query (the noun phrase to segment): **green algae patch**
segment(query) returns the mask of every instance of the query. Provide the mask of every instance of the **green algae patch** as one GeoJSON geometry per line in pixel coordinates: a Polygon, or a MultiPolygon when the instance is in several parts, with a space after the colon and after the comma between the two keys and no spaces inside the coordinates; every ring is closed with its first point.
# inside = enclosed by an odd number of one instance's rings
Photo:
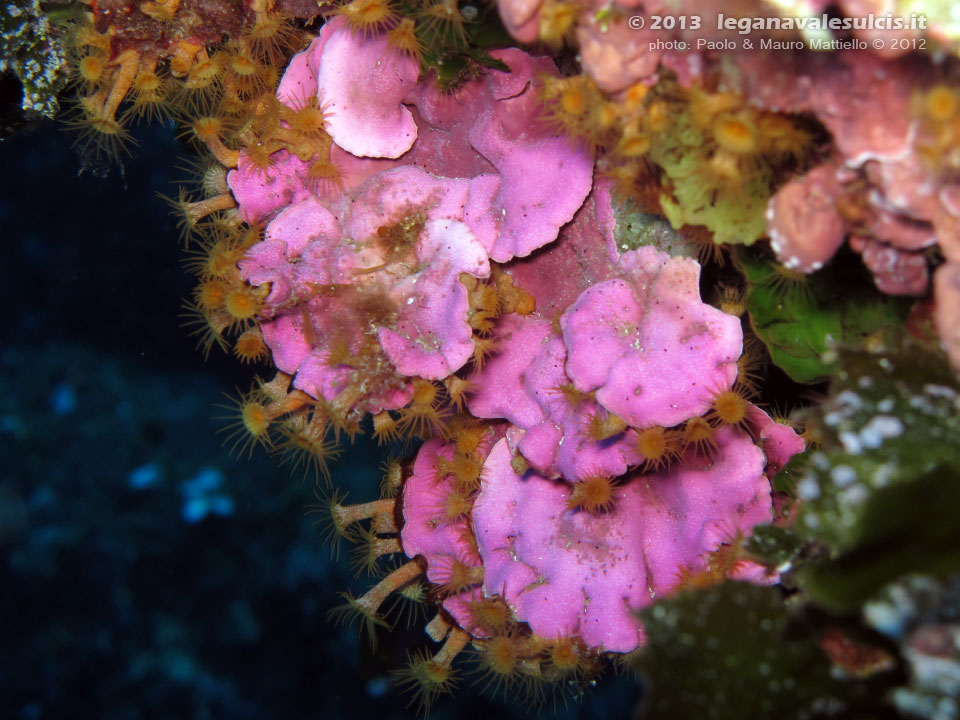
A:
{"type": "Polygon", "coordinates": [[[660,204],[666,217],[675,229],[688,225],[703,225],[711,231],[717,244],[751,244],[764,235],[766,226],[765,209],[772,192],[773,172],[764,164],[757,164],[739,184],[706,171],[714,148],[704,132],[693,123],[689,109],[671,116],[670,124],[657,138],[650,151],[650,159],[663,170],[660,204]]]}
{"type": "Polygon", "coordinates": [[[859,346],[872,336],[886,337],[901,325],[908,309],[908,301],[880,294],[861,273],[846,272],[836,265],[809,276],[795,276],[772,261],[742,252],[738,257],[738,263],[747,281],[747,309],[753,330],[767,348],[774,363],[797,383],[815,383],[831,375],[830,350],[840,346],[859,346]]]}
{"type": "Polygon", "coordinates": [[[649,641],[638,657],[635,668],[648,680],[649,692],[643,717],[689,719],[749,718],[778,720],[820,717],[825,709],[850,713],[847,717],[868,717],[881,694],[875,689],[888,680],[880,674],[869,681],[837,678],[820,643],[826,629],[813,625],[810,619],[792,612],[779,588],[731,582],[663,599],[640,613],[649,641]]]}
{"type": "Polygon", "coordinates": [[[834,612],[854,612],[887,584],[906,574],[919,572],[941,577],[960,571],[960,527],[954,509],[960,506],[960,485],[957,481],[957,470],[939,467],[909,483],[881,489],[869,494],[846,533],[851,541],[851,549],[824,563],[814,564],[800,572],[798,579],[808,597],[834,612]]]}
{"type": "Polygon", "coordinates": [[[960,525],[955,518],[960,502],[960,388],[943,355],[910,344],[876,353],[859,350],[838,352],[829,398],[807,413],[807,423],[820,448],[793,459],[774,480],[774,487],[797,498],[791,530],[761,531],[762,540],[748,546],[770,563],[793,562],[800,553],[790,556],[784,532],[818,549],[817,558],[799,568],[795,580],[813,601],[835,612],[853,612],[885,585],[912,571],[938,575],[960,571],[960,525]]]}

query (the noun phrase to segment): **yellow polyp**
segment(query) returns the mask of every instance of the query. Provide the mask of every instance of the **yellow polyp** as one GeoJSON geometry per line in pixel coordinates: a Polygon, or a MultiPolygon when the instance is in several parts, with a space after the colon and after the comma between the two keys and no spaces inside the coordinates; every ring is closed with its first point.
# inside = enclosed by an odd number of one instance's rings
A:
{"type": "Polygon", "coordinates": [[[198,90],[210,88],[219,82],[223,72],[226,56],[221,53],[215,53],[212,57],[204,50],[197,54],[194,64],[189,69],[184,85],[187,89],[198,90]]]}
{"type": "Polygon", "coordinates": [[[540,92],[545,123],[561,132],[571,139],[582,142],[593,148],[607,144],[609,134],[614,130],[616,123],[616,112],[613,105],[606,102],[599,90],[590,78],[584,74],[566,78],[542,77],[540,92]]]}
{"type": "Polygon", "coordinates": [[[668,104],[661,100],[651,104],[644,119],[644,126],[647,131],[654,134],[662,133],[666,130],[670,123],[670,112],[668,104]]]}
{"type": "Polygon", "coordinates": [[[584,89],[579,86],[573,85],[561,92],[559,97],[561,110],[569,115],[579,115],[587,110],[588,106],[588,100],[584,89]]]}
{"type": "Polygon", "coordinates": [[[740,393],[735,390],[727,390],[717,394],[713,400],[709,417],[718,423],[724,425],[738,426],[744,423],[746,417],[747,403],[740,393]]]}
{"type": "Polygon", "coordinates": [[[230,319],[226,314],[220,311],[203,310],[193,303],[186,302],[181,305],[184,312],[180,315],[184,319],[183,326],[189,329],[189,336],[197,338],[197,347],[205,361],[209,356],[210,351],[214,345],[218,345],[221,349],[226,350],[229,346],[224,335],[230,324],[230,319]]]}
{"type": "Polygon", "coordinates": [[[470,618],[470,627],[477,626],[491,632],[503,632],[514,622],[511,610],[502,599],[496,597],[492,598],[484,598],[469,602],[470,618]]]}
{"type": "Polygon", "coordinates": [[[279,428],[284,440],[277,445],[276,452],[283,454],[283,461],[291,463],[293,472],[302,466],[306,474],[312,471],[315,476],[322,477],[325,481],[330,482],[329,463],[339,457],[342,451],[337,440],[329,437],[331,428],[330,423],[322,413],[315,411],[311,413],[304,410],[292,414],[279,428]]]}
{"type": "Polygon", "coordinates": [[[289,17],[282,13],[274,11],[272,7],[261,10],[255,10],[256,18],[252,27],[248,26],[244,40],[248,43],[253,54],[259,59],[271,66],[276,66],[282,64],[288,54],[297,50],[302,41],[302,34],[289,17]]]}
{"type": "Polygon", "coordinates": [[[720,310],[736,317],[742,317],[746,312],[746,297],[743,290],[735,286],[722,286],[721,293],[718,305],[720,310]]]}
{"type": "Polygon", "coordinates": [[[424,439],[437,435],[442,436],[446,433],[445,422],[449,416],[449,408],[442,407],[441,398],[441,388],[431,381],[418,378],[413,380],[413,396],[409,405],[398,411],[398,426],[400,433],[408,437],[417,437],[424,439]]]}
{"type": "Polygon", "coordinates": [[[702,454],[710,454],[715,451],[717,447],[715,430],[704,417],[695,417],[688,420],[684,426],[683,437],[684,450],[693,450],[702,454]]]}
{"type": "Polygon", "coordinates": [[[184,40],[178,40],[172,46],[172,52],[170,58],[170,69],[172,74],[176,77],[181,77],[185,76],[193,65],[197,56],[204,46],[184,40]]]}
{"type": "Polygon", "coordinates": [[[439,0],[422,9],[419,14],[422,29],[427,36],[438,41],[462,45],[466,45],[468,41],[466,27],[467,20],[460,11],[457,0],[439,0]]]}
{"type": "Polygon", "coordinates": [[[130,118],[144,119],[148,122],[169,118],[172,113],[172,107],[169,101],[170,89],[170,82],[159,74],[157,69],[158,59],[143,57],[141,61],[138,71],[129,91],[130,106],[123,112],[121,119],[125,121],[130,118]]]}
{"type": "Polygon", "coordinates": [[[615,414],[599,410],[590,417],[588,428],[588,435],[595,441],[599,442],[607,440],[623,432],[627,427],[626,422],[615,414]]]}
{"type": "Polygon", "coordinates": [[[245,284],[239,284],[226,294],[223,301],[224,308],[239,326],[247,327],[259,313],[262,307],[262,294],[258,289],[245,284]]]}
{"type": "Polygon", "coordinates": [[[743,106],[743,99],[737,94],[728,92],[712,93],[701,90],[694,90],[688,94],[692,120],[699,126],[705,128],[713,124],[716,118],[724,114],[734,112],[743,106]]]}
{"type": "Polygon", "coordinates": [[[707,166],[711,174],[726,181],[730,182],[732,186],[739,187],[745,179],[743,167],[734,154],[723,150],[720,150],[713,155],[707,166]]]}
{"type": "Polygon", "coordinates": [[[575,2],[566,2],[562,0],[545,0],[540,9],[539,38],[542,42],[555,46],[561,45],[572,38],[576,23],[581,11],[581,6],[575,2]]]}
{"type": "Polygon", "coordinates": [[[474,388],[474,384],[470,381],[459,377],[455,375],[451,375],[444,379],[444,385],[451,403],[458,409],[462,411],[467,397],[474,388]]]}
{"type": "Polygon", "coordinates": [[[445,596],[458,594],[474,586],[480,585],[483,580],[483,566],[471,566],[457,558],[449,557],[439,559],[430,571],[436,573],[434,581],[438,584],[439,593],[445,596]]]}
{"type": "MultiPolygon", "coordinates": [[[[485,687],[491,694],[495,695],[502,690],[507,690],[520,680],[521,672],[527,665],[528,639],[512,631],[502,634],[497,634],[484,640],[478,655],[478,670],[484,677],[486,681],[485,687]]],[[[529,672],[524,673],[529,677],[536,674],[529,672]]]]}
{"type": "Polygon", "coordinates": [[[68,126],[79,133],[74,145],[83,153],[113,161],[118,161],[124,156],[130,154],[130,147],[136,144],[122,121],[117,119],[107,107],[108,93],[107,87],[101,87],[95,94],[80,98],[78,111],[67,122],[68,126]]]}
{"type": "Polygon", "coordinates": [[[470,291],[468,295],[469,304],[472,309],[483,312],[492,317],[496,317],[500,311],[500,299],[498,289],[496,285],[487,283],[478,283],[475,288],[470,291]]]}
{"type": "Polygon", "coordinates": [[[667,448],[666,435],[666,430],[662,427],[657,426],[638,431],[636,444],[638,452],[644,456],[647,460],[657,460],[662,457],[667,448]]]}
{"type": "Polygon", "coordinates": [[[339,6],[333,13],[344,18],[352,29],[364,35],[370,35],[381,31],[394,24],[397,18],[397,14],[389,0],[350,0],[352,1],[339,6]]]}
{"type": "Polygon", "coordinates": [[[640,82],[629,87],[625,92],[623,98],[623,104],[628,111],[635,112],[640,110],[645,99],[650,91],[650,87],[644,83],[640,82]]]}
{"type": "Polygon", "coordinates": [[[759,387],[765,376],[760,372],[763,364],[763,358],[762,351],[745,342],[743,352],[737,362],[737,378],[735,387],[740,391],[749,396],[756,396],[759,392],[759,387]]]}
{"type": "Polygon", "coordinates": [[[269,354],[269,350],[264,342],[260,329],[256,326],[246,329],[236,340],[234,347],[234,355],[244,363],[252,363],[264,360],[269,354]]]}
{"type": "Polygon", "coordinates": [[[658,470],[668,465],[676,455],[678,450],[675,433],[660,426],[653,426],[648,428],[636,431],[635,448],[638,454],[642,457],[645,469],[652,470],[658,470]]]}
{"type": "Polygon", "coordinates": [[[731,153],[742,155],[754,153],[757,149],[758,140],[757,131],[753,123],[744,117],[732,116],[722,116],[716,120],[713,130],[715,139],[719,147],[731,153]]]}
{"type": "Polygon", "coordinates": [[[569,382],[549,388],[549,392],[556,395],[572,409],[577,410],[586,402],[592,399],[592,394],[578,390],[572,382],[569,382]]]}
{"type": "Polygon", "coordinates": [[[632,132],[623,135],[615,150],[616,154],[626,158],[638,158],[644,156],[650,151],[651,145],[651,140],[646,134],[639,132],[632,132]]]}
{"type": "Polygon", "coordinates": [[[113,32],[112,28],[102,33],[98,32],[93,25],[93,16],[89,13],[85,13],[83,22],[77,25],[70,39],[72,46],[78,50],[82,50],[86,48],[92,48],[102,54],[106,55],[110,54],[113,32]]]}
{"type": "Polygon", "coordinates": [[[140,11],[147,15],[156,21],[163,23],[172,21],[181,4],[181,0],[148,0],[139,6],[140,11]]]}
{"type": "Polygon", "coordinates": [[[444,497],[440,514],[443,522],[451,522],[468,515],[472,509],[473,505],[473,501],[469,489],[465,491],[454,486],[450,488],[444,497]]]}
{"type": "Polygon", "coordinates": [[[352,552],[354,562],[355,576],[359,577],[364,571],[372,575],[379,575],[378,560],[383,556],[401,552],[400,540],[395,537],[380,537],[377,529],[371,526],[368,530],[361,530],[355,541],[357,545],[352,552]]]}
{"type": "Polygon", "coordinates": [[[317,98],[314,96],[293,112],[284,112],[285,118],[290,125],[291,129],[297,132],[324,137],[326,135],[325,124],[329,114],[319,106],[317,98]]]}
{"type": "Polygon", "coordinates": [[[925,96],[924,101],[925,114],[932,120],[936,122],[945,122],[955,117],[960,107],[960,101],[955,90],[943,85],[937,85],[930,89],[925,96]]]}
{"type": "Polygon", "coordinates": [[[403,467],[401,463],[397,458],[389,457],[380,464],[381,476],[380,491],[382,499],[390,499],[394,498],[398,495],[403,483],[404,478],[403,467]]]}
{"type": "Polygon", "coordinates": [[[400,432],[396,418],[388,411],[383,411],[372,416],[373,428],[373,436],[377,441],[381,445],[394,442],[400,438],[400,432]]]}
{"type": "Polygon", "coordinates": [[[211,279],[200,283],[194,291],[194,298],[198,306],[205,311],[213,311],[221,309],[227,296],[230,291],[230,286],[226,281],[215,279],[211,279]]]}
{"type": "Polygon", "coordinates": [[[99,88],[101,82],[104,80],[107,64],[106,56],[96,53],[92,53],[83,57],[77,65],[77,72],[81,81],[88,90],[95,90],[99,88]]]}
{"type": "Polygon", "coordinates": [[[514,313],[524,316],[531,314],[536,308],[536,302],[534,297],[524,289],[515,285],[513,276],[505,272],[497,273],[495,281],[498,297],[498,308],[501,313],[514,313]]]}
{"type": "Polygon", "coordinates": [[[424,47],[418,38],[415,30],[416,26],[415,21],[411,18],[403,18],[395,27],[388,31],[387,36],[388,44],[401,53],[409,56],[416,60],[418,65],[422,63],[424,47]]]}
{"type": "Polygon", "coordinates": [[[453,628],[447,635],[443,645],[439,651],[432,656],[425,652],[416,653],[410,657],[406,668],[393,672],[394,676],[404,692],[412,694],[410,706],[416,705],[418,712],[425,717],[434,703],[442,695],[451,693],[455,690],[457,679],[451,664],[471,639],[470,635],[459,628],[453,628]]]}
{"type": "Polygon", "coordinates": [[[273,448],[274,442],[271,433],[274,418],[271,414],[268,400],[256,388],[246,393],[241,393],[238,398],[229,398],[232,404],[219,406],[231,413],[218,419],[231,421],[217,432],[227,432],[224,442],[231,443],[230,451],[241,456],[245,454],[250,458],[254,448],[258,446],[268,449],[273,448]]]}
{"type": "Polygon", "coordinates": [[[611,478],[600,475],[594,475],[585,478],[573,484],[573,489],[567,501],[567,507],[571,509],[581,509],[593,515],[599,515],[610,511],[616,505],[613,491],[614,486],[611,478]]]}
{"type": "Polygon", "coordinates": [[[580,663],[581,649],[577,641],[570,637],[561,638],[551,644],[549,655],[551,665],[559,671],[565,673],[569,673],[574,671],[578,668],[580,663]]]}

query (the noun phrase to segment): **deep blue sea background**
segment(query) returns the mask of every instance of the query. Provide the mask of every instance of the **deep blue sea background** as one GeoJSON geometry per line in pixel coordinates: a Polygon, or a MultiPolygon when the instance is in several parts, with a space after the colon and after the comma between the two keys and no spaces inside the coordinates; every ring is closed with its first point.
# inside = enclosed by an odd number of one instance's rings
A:
{"type": "MultiPolygon", "coordinates": [[[[354,579],[347,560],[332,561],[307,506],[314,502],[312,480],[295,476],[261,452],[249,460],[231,457],[216,433],[223,395],[249,387],[256,372],[270,377],[269,367],[248,369],[216,349],[205,363],[178,317],[191,287],[173,218],[157,193],[176,195],[178,157],[187,155],[170,128],[155,126],[135,132],[139,145],[134,158],[105,176],[84,172],[65,132],[51,121],[0,142],[0,299],[0,648],[0,719],[97,718],[107,719],[412,718],[388,673],[404,664],[408,652],[433,646],[418,627],[381,634],[376,653],[351,629],[331,626],[325,615],[347,588],[359,593],[372,582],[354,579]]],[[[630,718],[641,691],[635,681],[609,676],[581,702],[542,711],[546,718],[630,718]]],[[[464,659],[460,691],[435,705],[431,718],[513,718],[538,716],[514,700],[492,699],[470,688],[471,661],[464,659]]],[[[360,440],[334,467],[334,482],[359,502],[376,497],[383,451],[360,440]]]]}

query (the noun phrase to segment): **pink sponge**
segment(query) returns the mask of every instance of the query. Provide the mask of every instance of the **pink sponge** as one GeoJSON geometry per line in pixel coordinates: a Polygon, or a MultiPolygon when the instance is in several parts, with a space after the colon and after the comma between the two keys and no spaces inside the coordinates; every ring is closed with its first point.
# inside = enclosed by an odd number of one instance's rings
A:
{"type": "Polygon", "coordinates": [[[436,379],[444,378],[459,369],[472,356],[474,345],[471,328],[465,321],[468,309],[467,290],[459,280],[460,273],[468,273],[476,277],[486,277],[490,271],[486,253],[467,225],[453,219],[438,219],[427,222],[417,253],[419,260],[429,268],[421,273],[409,275],[394,289],[406,298],[399,306],[399,315],[394,327],[378,328],[378,339],[387,356],[400,374],[436,379]]]}
{"type": "MultiPolygon", "coordinates": [[[[510,67],[510,73],[492,69],[452,94],[444,94],[428,79],[417,81],[417,63],[391,48],[383,38],[365,38],[350,31],[339,17],[327,23],[311,46],[292,61],[281,82],[277,97],[290,107],[299,108],[316,96],[328,115],[325,125],[334,142],[330,157],[339,170],[349,193],[375,174],[401,165],[416,166],[437,175],[475,179],[474,231],[492,258],[501,263],[526,254],[554,240],[561,226],[570,221],[592,187],[593,154],[548,130],[539,119],[539,106],[532,80],[536,74],[557,73],[549,58],[533,58],[514,48],[492,53],[510,67]]],[[[228,174],[228,182],[235,195],[242,216],[249,222],[263,221],[285,205],[312,194],[303,180],[307,165],[284,152],[273,155],[270,168],[262,171],[252,167],[242,153],[238,168],[228,174]]]]}
{"type": "Polygon", "coordinates": [[[570,285],[580,281],[587,286],[560,314],[559,333],[553,323],[535,315],[507,320],[497,331],[503,350],[471,378],[477,389],[467,403],[472,413],[479,417],[508,419],[522,431],[515,434],[517,448],[537,471],[547,476],[578,480],[597,474],[616,476],[638,461],[628,432],[617,432],[618,419],[626,427],[673,426],[707,411],[715,395],[733,385],[743,334],[738,320],[699,300],[699,266],[693,260],[671,257],[649,246],[596,262],[593,277],[585,277],[578,267],[584,255],[563,252],[567,243],[579,244],[582,235],[568,236],[566,228],[559,247],[518,270],[516,274],[529,279],[539,306],[554,307],[558,300],[569,297],[570,285]],[[545,277],[535,270],[541,262],[551,269],[545,277]],[[568,272],[556,258],[564,258],[572,265],[568,272]],[[549,281],[564,276],[564,284],[549,281]]]}
{"type": "Polygon", "coordinates": [[[591,154],[572,146],[567,138],[547,135],[542,132],[533,91],[523,84],[519,91],[500,81],[492,90],[507,93],[514,89],[515,95],[500,98],[482,114],[470,132],[470,144],[497,169],[501,178],[500,190],[495,203],[501,232],[489,249],[491,258],[499,262],[506,262],[515,257],[522,257],[554,240],[562,226],[571,220],[591,189],[593,158],[591,154]]]}
{"type": "Polygon", "coordinates": [[[501,323],[498,337],[502,339],[503,348],[473,380],[477,389],[468,401],[471,412],[480,417],[507,419],[517,426],[511,435],[518,449],[533,467],[546,476],[562,476],[573,481],[594,475],[619,476],[636,457],[624,435],[599,443],[589,436],[590,422],[594,415],[606,412],[592,398],[574,399],[563,391],[571,383],[564,370],[567,354],[563,340],[550,323],[537,317],[506,317],[501,323]]]}
{"type": "Polygon", "coordinates": [[[312,191],[308,188],[303,179],[309,169],[309,164],[300,160],[285,150],[280,150],[271,157],[271,166],[264,171],[253,166],[245,153],[241,152],[237,168],[227,173],[228,183],[236,201],[241,218],[249,224],[255,224],[275,214],[286,206],[312,196],[312,191]]]}
{"type": "Polygon", "coordinates": [[[748,418],[760,442],[766,458],[766,473],[771,482],[774,477],[794,455],[804,451],[806,445],[804,440],[792,427],[776,422],[761,409],[751,404],[748,408],[748,418]]]}
{"type": "Polygon", "coordinates": [[[714,394],[730,387],[736,376],[736,361],[743,347],[739,320],[702,302],[699,296],[699,266],[694,260],[670,257],[647,245],[624,257],[623,265],[628,268],[632,280],[612,279],[586,290],[560,319],[568,356],[565,371],[579,390],[596,393],[598,403],[633,427],[671,426],[707,410],[714,394]]]}
{"type": "Polygon", "coordinates": [[[397,158],[410,149],[417,137],[417,126],[410,111],[402,103],[404,96],[418,83],[419,65],[412,57],[398,53],[389,46],[386,36],[368,38],[349,32],[342,19],[337,18],[329,23],[335,27],[328,36],[319,69],[318,85],[321,104],[330,114],[326,127],[338,146],[357,156],[397,158]]]}
{"type": "Polygon", "coordinates": [[[652,603],[656,597],[672,590],[684,569],[703,569],[706,554],[718,548],[721,543],[771,518],[770,488],[764,473],[764,455],[745,434],[727,428],[717,433],[719,451],[711,462],[689,458],[682,465],[664,472],[634,477],[615,489],[615,508],[600,516],[568,508],[569,487],[532,473],[519,477],[510,466],[511,453],[506,441],[497,442],[484,465],[484,486],[474,508],[473,521],[484,570],[484,593],[503,597],[519,619],[528,623],[535,634],[548,638],[578,634],[589,647],[628,653],[643,643],[643,629],[633,612],[652,603]]]}
{"type": "MultiPolygon", "coordinates": [[[[403,527],[401,533],[401,545],[409,558],[422,556],[427,562],[427,579],[442,587],[450,582],[454,566],[459,563],[465,568],[482,568],[482,561],[477,551],[469,519],[465,516],[451,520],[444,518],[444,500],[454,487],[454,477],[445,474],[441,468],[442,462],[454,460],[454,447],[438,439],[433,439],[424,444],[418,451],[411,476],[405,481],[403,491],[403,527]]],[[[483,635],[474,625],[470,607],[472,602],[479,598],[479,587],[469,588],[469,581],[466,588],[448,594],[443,604],[460,626],[478,635],[483,635]]],[[[483,442],[482,451],[486,453],[491,445],[493,437],[483,442]]]]}
{"type": "Polygon", "coordinates": [[[267,225],[266,239],[251,249],[240,265],[244,278],[255,285],[271,284],[263,312],[263,334],[281,371],[295,374],[294,386],[345,408],[362,412],[395,407],[409,396],[408,376],[440,380],[461,368],[474,353],[474,339],[468,322],[468,297],[460,275],[487,278],[491,259],[504,263],[551,243],[577,212],[592,187],[593,156],[539,124],[534,74],[556,72],[551,61],[511,49],[494,53],[511,71],[490,70],[451,94],[443,94],[430,79],[419,80],[417,63],[390,47],[385,39],[352,33],[339,17],[325,24],[311,46],[293,59],[278,89],[278,99],[294,110],[316,101],[326,112],[325,128],[333,140],[329,159],[338,169],[343,186],[319,196],[307,181],[310,164],[284,151],[272,154],[268,168],[257,167],[244,155],[228,176],[242,219],[267,225]]]}
{"type": "MultiPolygon", "coordinates": [[[[414,167],[401,167],[372,176],[353,201],[330,204],[311,197],[287,208],[268,226],[265,240],[253,247],[240,264],[243,276],[254,285],[272,284],[265,311],[271,318],[262,324],[265,339],[273,349],[278,368],[296,376],[295,387],[333,402],[357,367],[328,361],[333,343],[345,344],[351,353],[370,361],[371,346],[365,333],[373,323],[380,349],[399,375],[441,379],[462,366],[473,353],[472,331],[466,320],[468,306],[466,289],[459,280],[461,272],[485,278],[490,271],[486,250],[461,219],[470,202],[471,180],[437,178],[414,167]],[[401,249],[386,247],[377,230],[392,226],[413,215],[423,227],[401,249]],[[375,300],[381,316],[374,320],[367,316],[367,306],[375,300]]],[[[380,378],[394,389],[403,386],[402,379],[380,378]]],[[[384,407],[385,398],[377,396],[372,407],[384,407]]]]}
{"type": "Polygon", "coordinates": [[[842,188],[837,176],[839,168],[833,163],[825,163],[812,170],[802,177],[789,182],[774,195],[767,210],[768,230],[772,247],[778,257],[787,267],[804,272],[812,272],[821,268],[835,253],[844,242],[847,228],[836,207],[836,203],[842,193],[842,188]]]}

